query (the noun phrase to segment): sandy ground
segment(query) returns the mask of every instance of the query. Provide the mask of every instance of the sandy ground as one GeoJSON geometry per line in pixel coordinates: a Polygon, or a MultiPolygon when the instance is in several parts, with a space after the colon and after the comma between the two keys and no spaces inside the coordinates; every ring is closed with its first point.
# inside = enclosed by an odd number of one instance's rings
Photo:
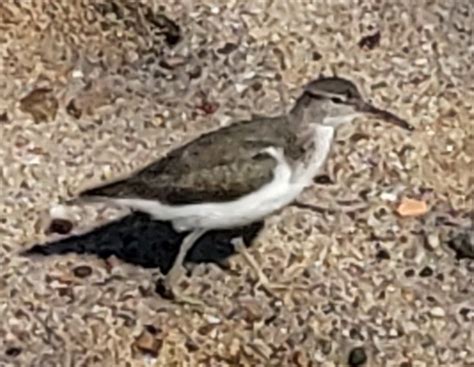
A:
{"type": "MultiPolygon", "coordinates": [[[[3,0],[0,9],[0,366],[229,366],[326,366],[357,365],[405,367],[474,365],[474,262],[468,255],[456,257],[449,245],[452,236],[472,234],[474,130],[473,5],[472,0],[274,1],[170,1],[164,2],[121,0],[73,0],[54,3],[48,0],[3,0]],[[254,114],[276,114],[289,107],[301,85],[320,74],[344,76],[356,82],[369,99],[410,121],[417,129],[411,134],[375,121],[360,121],[341,130],[325,172],[332,182],[316,184],[301,197],[301,202],[331,208],[323,214],[292,206],[267,220],[251,251],[271,280],[292,284],[275,298],[264,291],[240,256],[232,257],[227,272],[214,265],[198,265],[185,285],[187,293],[200,296],[210,305],[203,310],[174,304],[154,293],[154,282],[159,272],[112,259],[107,262],[84,254],[30,260],[17,255],[21,250],[56,237],[45,233],[50,206],[72,197],[79,189],[132,171],[200,133],[254,114]],[[401,218],[396,212],[399,201],[407,196],[428,203],[428,212],[422,216],[401,218]]],[[[79,232],[121,214],[103,206],[76,207],[70,217],[79,232]]]]}

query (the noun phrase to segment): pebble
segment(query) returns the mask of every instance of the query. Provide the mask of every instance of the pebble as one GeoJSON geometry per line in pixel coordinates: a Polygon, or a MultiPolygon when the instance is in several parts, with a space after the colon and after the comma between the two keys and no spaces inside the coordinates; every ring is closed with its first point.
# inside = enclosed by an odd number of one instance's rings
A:
{"type": "Polygon", "coordinates": [[[407,217],[420,216],[425,214],[428,210],[427,204],[423,201],[407,198],[403,198],[400,204],[397,209],[398,214],[403,217],[407,217]]]}
{"type": "Polygon", "coordinates": [[[446,314],[444,309],[440,307],[434,307],[430,310],[430,314],[435,317],[444,317],[446,314]]]}
{"type": "Polygon", "coordinates": [[[425,266],[419,273],[419,276],[422,277],[429,277],[433,275],[433,271],[429,266],[425,266]]]}
{"type": "Polygon", "coordinates": [[[134,345],[137,349],[144,353],[150,354],[155,357],[157,357],[162,346],[162,342],[156,338],[150,333],[145,331],[135,340],[134,345]]]}
{"type": "Polygon", "coordinates": [[[394,202],[397,200],[397,195],[394,193],[387,192],[383,192],[382,194],[381,192],[380,198],[385,201],[394,202]]]}
{"type": "Polygon", "coordinates": [[[207,317],[207,321],[211,324],[217,324],[221,322],[221,321],[218,317],[210,315],[208,316],[207,317]]]}
{"type": "Polygon", "coordinates": [[[362,347],[354,347],[350,352],[348,358],[348,365],[351,367],[356,367],[363,366],[367,361],[367,355],[364,348],[362,347]]]}
{"type": "Polygon", "coordinates": [[[22,353],[22,349],[18,347],[11,347],[6,350],[5,354],[10,357],[14,357],[13,358],[18,356],[22,353]]]}
{"type": "Polygon", "coordinates": [[[80,79],[84,77],[84,75],[82,71],[78,69],[72,71],[72,77],[76,79],[80,79]]]}
{"type": "Polygon", "coordinates": [[[60,234],[62,235],[70,233],[73,227],[73,223],[70,221],[66,219],[53,219],[50,224],[46,232],[49,234],[52,233],[60,234]]]}
{"type": "Polygon", "coordinates": [[[91,275],[92,273],[92,268],[89,266],[85,265],[81,265],[76,267],[73,269],[73,274],[78,278],[85,278],[91,275]]]}

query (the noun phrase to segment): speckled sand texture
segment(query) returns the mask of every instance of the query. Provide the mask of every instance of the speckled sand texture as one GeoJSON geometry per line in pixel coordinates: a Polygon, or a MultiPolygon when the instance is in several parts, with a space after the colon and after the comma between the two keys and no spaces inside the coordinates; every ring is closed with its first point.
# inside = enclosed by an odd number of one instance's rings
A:
{"type": "MultiPolygon", "coordinates": [[[[340,366],[366,358],[368,367],[474,366],[474,259],[457,259],[446,244],[451,235],[472,231],[474,163],[474,99],[473,42],[474,6],[472,0],[324,0],[212,1],[172,0],[163,2],[122,0],[2,0],[0,10],[0,366],[340,366]],[[255,275],[240,257],[232,258],[230,273],[211,265],[196,267],[185,291],[210,303],[206,310],[195,310],[163,300],[153,290],[157,272],[117,262],[107,264],[93,257],[72,255],[33,260],[18,257],[18,252],[52,237],[45,234],[50,205],[72,197],[79,189],[132,171],[199,133],[254,114],[275,114],[290,106],[300,86],[320,73],[341,75],[355,81],[373,102],[409,120],[417,129],[411,134],[375,121],[362,121],[342,129],[326,170],[333,183],[316,185],[301,196],[301,202],[333,209],[323,214],[292,206],[269,219],[252,252],[272,280],[295,286],[275,299],[255,284],[255,275]],[[423,216],[401,218],[395,210],[404,196],[427,202],[429,211],[423,216]]],[[[77,228],[87,228],[119,215],[114,209],[94,205],[74,208],[72,218],[77,228]]]]}

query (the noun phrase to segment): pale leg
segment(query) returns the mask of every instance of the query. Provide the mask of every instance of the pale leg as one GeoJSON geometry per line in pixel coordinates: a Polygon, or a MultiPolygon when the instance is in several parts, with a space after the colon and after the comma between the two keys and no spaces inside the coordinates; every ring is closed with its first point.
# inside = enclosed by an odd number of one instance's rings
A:
{"type": "Polygon", "coordinates": [[[186,236],[181,244],[179,252],[177,256],[171,269],[166,276],[165,281],[165,285],[177,298],[181,298],[184,302],[189,303],[201,303],[194,300],[186,298],[180,295],[180,291],[176,292],[177,282],[184,272],[184,260],[188,252],[196,242],[207,230],[203,229],[198,229],[190,233],[186,236]]]}

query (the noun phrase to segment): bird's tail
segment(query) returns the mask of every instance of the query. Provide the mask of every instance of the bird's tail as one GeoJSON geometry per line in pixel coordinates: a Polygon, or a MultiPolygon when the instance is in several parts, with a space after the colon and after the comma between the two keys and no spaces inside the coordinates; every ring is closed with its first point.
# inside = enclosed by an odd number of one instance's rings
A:
{"type": "Polygon", "coordinates": [[[86,199],[89,200],[102,199],[109,197],[120,197],[127,196],[127,194],[132,194],[137,188],[141,184],[135,182],[131,179],[124,178],[126,179],[121,179],[84,190],[78,193],[78,198],[82,200],[86,199]]]}

